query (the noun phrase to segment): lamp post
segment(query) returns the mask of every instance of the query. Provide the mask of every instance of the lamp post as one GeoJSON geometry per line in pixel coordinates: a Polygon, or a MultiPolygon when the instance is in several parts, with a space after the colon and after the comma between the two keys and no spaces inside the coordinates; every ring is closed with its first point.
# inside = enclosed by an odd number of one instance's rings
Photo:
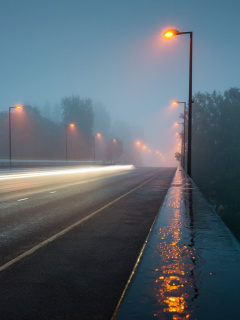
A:
{"type": "Polygon", "coordinates": [[[71,124],[67,124],[66,127],[66,136],[65,141],[66,139],[65,144],[65,149],[66,157],[66,161],[68,161],[68,130],[69,126],[71,128],[75,128],[75,124],[73,123],[69,123],[71,124]]]}
{"type": "Polygon", "coordinates": [[[11,109],[21,109],[22,107],[21,105],[17,105],[13,107],[9,107],[9,162],[10,166],[12,165],[11,160],[12,160],[11,147],[11,109]]]}
{"type": "Polygon", "coordinates": [[[185,166],[186,150],[184,149],[186,149],[185,145],[186,143],[185,139],[186,135],[186,102],[176,101],[174,101],[173,104],[184,104],[184,115],[183,130],[183,161],[182,165],[184,169],[186,169],[185,166]]]}
{"type": "Polygon", "coordinates": [[[170,29],[165,32],[164,35],[167,38],[171,38],[172,36],[185,34],[189,34],[190,36],[190,51],[189,70],[189,98],[188,123],[188,144],[187,163],[187,172],[190,177],[191,177],[191,152],[192,132],[192,84],[192,49],[193,37],[193,33],[191,32],[179,32],[178,30],[174,29],[170,29]]]}
{"type": "Polygon", "coordinates": [[[100,139],[102,137],[101,134],[102,133],[96,133],[98,134],[94,134],[94,162],[95,164],[95,160],[96,146],[96,137],[100,139]]]}

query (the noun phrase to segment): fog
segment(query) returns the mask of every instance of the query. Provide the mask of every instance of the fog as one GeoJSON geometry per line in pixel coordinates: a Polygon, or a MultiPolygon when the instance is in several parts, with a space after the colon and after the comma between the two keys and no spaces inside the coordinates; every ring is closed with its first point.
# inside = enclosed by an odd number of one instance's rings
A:
{"type": "MultiPolygon", "coordinates": [[[[100,131],[108,142],[116,137],[122,144],[124,151],[119,161],[131,161],[137,154],[139,165],[173,166],[177,164],[174,155],[179,149],[176,133],[181,130],[174,125],[183,109],[181,105],[173,107],[170,103],[175,99],[188,102],[188,92],[189,37],[185,35],[164,41],[162,34],[165,29],[174,27],[182,31],[193,31],[193,92],[211,92],[215,89],[221,92],[239,86],[239,43],[231,30],[239,30],[239,19],[238,14],[240,7],[238,1],[210,1],[170,0],[166,1],[126,0],[119,2],[107,0],[63,0],[13,1],[1,1],[0,21],[1,25],[1,97],[0,112],[8,112],[9,107],[20,104],[37,108],[43,118],[50,121],[41,120],[45,130],[34,127],[35,132],[32,136],[32,146],[37,144],[33,137],[48,140],[50,150],[52,142],[56,148],[49,158],[64,158],[64,122],[62,116],[61,102],[63,98],[77,96],[81,99],[91,99],[95,118],[90,135],[100,131]],[[152,152],[136,151],[135,143],[140,140],[152,152]],[[54,140],[46,137],[42,132],[46,131],[46,126],[54,131],[54,140]],[[103,107],[106,117],[101,120],[98,110],[103,107]]],[[[18,123],[15,110],[13,116],[13,156],[23,158],[23,148],[27,157],[46,157],[46,147],[39,147],[37,152],[31,152],[30,145],[23,147],[24,139],[34,130],[29,121],[27,127],[18,123]],[[22,130],[21,145],[16,142],[16,136],[21,135],[22,130]]],[[[7,114],[1,113],[1,157],[8,157],[7,127],[7,114]]],[[[82,157],[92,156],[92,150],[82,150],[82,157]]],[[[103,156],[104,152],[98,149],[98,156],[103,156]]],[[[71,157],[81,156],[80,151],[71,157]]],[[[71,142],[69,142],[69,152],[71,152],[71,142]]]]}

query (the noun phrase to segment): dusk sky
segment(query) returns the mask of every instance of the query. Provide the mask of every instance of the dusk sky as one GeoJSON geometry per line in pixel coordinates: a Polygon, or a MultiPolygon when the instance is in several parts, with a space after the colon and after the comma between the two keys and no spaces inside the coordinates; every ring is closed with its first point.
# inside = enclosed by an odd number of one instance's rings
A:
{"type": "Polygon", "coordinates": [[[193,32],[193,92],[211,92],[215,90],[222,92],[232,87],[240,87],[240,66],[239,62],[240,48],[239,34],[240,26],[240,4],[239,0],[123,0],[119,1],[113,0],[0,0],[1,73],[0,78],[1,98],[0,111],[7,111],[9,107],[17,103],[26,103],[42,107],[48,102],[50,106],[59,103],[64,96],[78,95],[82,98],[89,97],[96,103],[100,103],[106,107],[113,120],[120,119],[128,121],[132,125],[142,126],[148,144],[160,150],[166,157],[168,164],[175,164],[174,155],[176,147],[176,130],[173,125],[182,110],[182,105],[172,108],[171,101],[175,100],[188,101],[189,35],[177,36],[171,39],[163,39],[162,33],[169,28],[193,32]]]}

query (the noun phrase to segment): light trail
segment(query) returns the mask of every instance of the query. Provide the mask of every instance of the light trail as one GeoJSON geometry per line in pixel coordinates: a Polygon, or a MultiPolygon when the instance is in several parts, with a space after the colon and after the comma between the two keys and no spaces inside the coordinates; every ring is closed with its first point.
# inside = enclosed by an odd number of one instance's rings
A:
{"type": "Polygon", "coordinates": [[[2,175],[0,176],[0,180],[5,180],[16,179],[25,178],[40,177],[44,176],[61,175],[71,174],[80,173],[102,172],[112,171],[133,170],[135,167],[132,165],[119,165],[117,166],[107,166],[99,168],[94,167],[90,167],[77,169],[59,170],[43,172],[39,172],[23,173],[12,175],[2,175]]]}

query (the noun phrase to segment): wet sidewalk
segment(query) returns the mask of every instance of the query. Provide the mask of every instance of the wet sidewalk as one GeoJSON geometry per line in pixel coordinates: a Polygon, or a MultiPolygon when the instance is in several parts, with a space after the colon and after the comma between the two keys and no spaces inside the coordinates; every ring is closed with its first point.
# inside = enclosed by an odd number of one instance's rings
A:
{"type": "Polygon", "coordinates": [[[116,314],[112,318],[119,320],[132,320],[169,319],[178,320],[183,319],[212,320],[233,320],[240,319],[240,245],[194,184],[188,178],[183,171],[178,169],[171,185],[148,240],[140,263],[116,314]]]}

